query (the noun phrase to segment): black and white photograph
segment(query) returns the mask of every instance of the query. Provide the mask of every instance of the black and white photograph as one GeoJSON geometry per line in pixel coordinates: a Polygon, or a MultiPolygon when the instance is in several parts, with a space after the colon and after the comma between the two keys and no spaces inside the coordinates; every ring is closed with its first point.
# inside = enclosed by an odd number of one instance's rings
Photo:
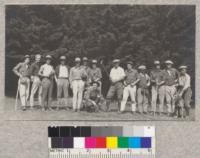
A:
{"type": "Polygon", "coordinates": [[[5,5],[5,99],[4,112],[7,120],[77,120],[100,121],[135,121],[139,120],[148,121],[154,120],[163,121],[195,121],[195,28],[195,5],[94,5],[78,5],[5,5]]]}

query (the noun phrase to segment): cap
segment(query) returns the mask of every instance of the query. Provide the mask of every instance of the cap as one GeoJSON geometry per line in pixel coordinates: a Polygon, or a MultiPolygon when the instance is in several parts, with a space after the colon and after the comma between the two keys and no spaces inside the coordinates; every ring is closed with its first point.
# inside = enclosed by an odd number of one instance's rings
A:
{"type": "Polygon", "coordinates": [[[51,55],[47,55],[46,58],[47,59],[52,59],[52,56],[51,55]]]}
{"type": "Polygon", "coordinates": [[[147,69],[146,68],[146,66],[144,65],[140,65],[138,68],[138,69],[143,70],[147,69]]]}
{"type": "Polygon", "coordinates": [[[115,59],[114,58],[113,63],[119,63],[121,61],[119,59],[115,59]]]}
{"type": "Polygon", "coordinates": [[[127,64],[129,64],[133,65],[133,62],[131,61],[127,61],[127,64]]]}
{"type": "Polygon", "coordinates": [[[36,54],[35,57],[35,59],[41,59],[41,55],[40,54],[36,54]]]}
{"type": "Polygon", "coordinates": [[[27,59],[25,58],[30,58],[30,56],[29,55],[25,55],[24,58],[27,59]]]}
{"type": "Polygon", "coordinates": [[[97,63],[97,60],[94,59],[93,61],[92,59],[92,63],[95,64],[97,63]]]}
{"type": "Polygon", "coordinates": [[[60,59],[61,60],[66,60],[66,57],[65,56],[61,56],[60,59]]]}
{"type": "Polygon", "coordinates": [[[165,63],[166,64],[172,64],[174,63],[170,60],[166,60],[165,63]]]}
{"type": "Polygon", "coordinates": [[[154,62],[155,65],[160,65],[160,61],[156,60],[154,62]]]}
{"type": "Polygon", "coordinates": [[[186,65],[182,65],[178,68],[181,69],[187,69],[187,66],[186,65]]]}
{"type": "Polygon", "coordinates": [[[81,62],[81,59],[78,57],[76,57],[75,60],[75,62],[81,62]]]}
{"type": "Polygon", "coordinates": [[[88,61],[88,58],[87,57],[83,57],[83,61],[88,61]]]}

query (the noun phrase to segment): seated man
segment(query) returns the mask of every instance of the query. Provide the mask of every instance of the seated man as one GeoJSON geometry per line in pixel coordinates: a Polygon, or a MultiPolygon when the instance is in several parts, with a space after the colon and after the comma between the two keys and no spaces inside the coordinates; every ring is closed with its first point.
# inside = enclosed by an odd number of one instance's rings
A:
{"type": "Polygon", "coordinates": [[[88,87],[85,93],[83,103],[84,104],[83,107],[84,107],[86,111],[91,112],[98,112],[100,110],[102,101],[103,101],[101,97],[100,88],[99,89],[99,84],[98,82],[94,82],[93,81],[92,86],[88,87]]]}

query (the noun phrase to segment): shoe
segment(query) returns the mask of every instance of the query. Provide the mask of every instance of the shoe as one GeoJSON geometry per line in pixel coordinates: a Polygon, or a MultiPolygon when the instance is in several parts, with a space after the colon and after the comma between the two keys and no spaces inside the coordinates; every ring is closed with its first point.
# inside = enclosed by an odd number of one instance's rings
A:
{"type": "Polygon", "coordinates": [[[131,114],[134,115],[137,113],[134,111],[132,111],[131,114]]]}
{"type": "Polygon", "coordinates": [[[147,112],[143,112],[143,114],[147,114],[147,112]]]}
{"type": "Polygon", "coordinates": [[[118,114],[123,114],[125,112],[123,111],[118,111],[118,114]]]}
{"type": "Polygon", "coordinates": [[[34,110],[33,105],[32,107],[31,105],[30,110],[34,110]]]}
{"type": "Polygon", "coordinates": [[[26,111],[26,107],[24,105],[22,108],[22,111],[26,111]]]}

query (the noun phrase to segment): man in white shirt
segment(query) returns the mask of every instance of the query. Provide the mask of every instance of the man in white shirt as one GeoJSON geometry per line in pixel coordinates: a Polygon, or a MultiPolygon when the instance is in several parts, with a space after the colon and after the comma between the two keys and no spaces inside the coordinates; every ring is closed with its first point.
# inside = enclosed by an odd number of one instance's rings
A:
{"type": "Polygon", "coordinates": [[[192,95],[191,84],[191,80],[189,74],[187,74],[187,66],[183,65],[179,67],[180,71],[180,75],[178,79],[178,86],[180,90],[179,95],[184,101],[184,107],[186,111],[186,117],[190,116],[189,115],[190,105],[192,95]]]}
{"type": "Polygon", "coordinates": [[[107,101],[106,105],[107,107],[107,111],[109,111],[109,106],[111,102],[111,100],[115,95],[115,94],[117,95],[118,105],[118,111],[120,110],[120,106],[123,94],[123,85],[122,81],[124,80],[125,76],[126,76],[123,68],[119,66],[120,62],[120,60],[118,59],[114,59],[113,61],[114,67],[111,69],[109,77],[110,77],[111,86],[110,87],[107,94],[107,101]]]}
{"type": "Polygon", "coordinates": [[[56,76],[55,77],[57,85],[57,96],[58,104],[57,109],[59,109],[59,106],[62,105],[62,93],[63,91],[64,101],[64,105],[67,105],[68,92],[69,82],[69,69],[67,65],[66,64],[66,58],[65,56],[61,56],[60,59],[60,64],[56,67],[55,72],[56,76]]]}
{"type": "Polygon", "coordinates": [[[46,63],[43,65],[41,67],[38,73],[42,78],[42,102],[43,110],[45,110],[49,109],[50,104],[52,99],[53,83],[53,77],[55,73],[55,72],[52,65],[50,65],[51,63],[52,57],[49,55],[47,55],[46,58],[46,63]]]}

